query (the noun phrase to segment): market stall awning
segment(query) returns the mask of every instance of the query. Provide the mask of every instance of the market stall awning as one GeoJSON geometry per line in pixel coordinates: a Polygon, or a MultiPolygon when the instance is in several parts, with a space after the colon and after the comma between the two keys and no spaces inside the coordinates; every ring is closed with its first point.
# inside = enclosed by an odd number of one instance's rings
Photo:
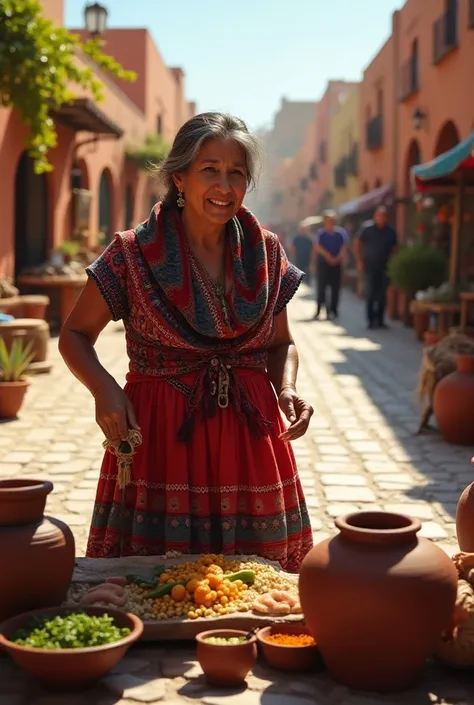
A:
{"type": "Polygon", "coordinates": [[[370,211],[381,205],[390,206],[393,202],[393,189],[391,185],[384,185],[364,194],[357,198],[347,202],[338,207],[337,212],[340,217],[370,211]]]}
{"type": "Polygon", "coordinates": [[[411,170],[411,175],[418,190],[423,191],[428,190],[430,185],[451,185],[456,182],[458,174],[462,173],[466,177],[464,181],[474,183],[474,131],[467,138],[450,150],[444,153],[427,163],[413,167],[411,170]]]}
{"type": "Polygon", "coordinates": [[[85,98],[76,98],[70,103],[66,103],[60,106],[60,108],[51,110],[51,115],[53,119],[69,128],[75,132],[85,131],[100,135],[111,135],[117,138],[122,137],[124,131],[103,112],[97,106],[92,100],[85,98]]]}

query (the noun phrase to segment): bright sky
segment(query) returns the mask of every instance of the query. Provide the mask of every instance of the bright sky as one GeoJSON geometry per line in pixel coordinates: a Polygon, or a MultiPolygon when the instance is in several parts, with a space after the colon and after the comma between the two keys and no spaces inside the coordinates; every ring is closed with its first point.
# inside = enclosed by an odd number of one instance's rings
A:
{"type": "MultiPolygon", "coordinates": [[[[188,99],[197,101],[198,110],[225,110],[244,118],[252,129],[270,124],[283,96],[296,100],[317,100],[323,92],[328,79],[358,80],[365,68],[390,34],[392,12],[403,4],[400,0],[288,0],[132,0],[100,0],[109,10],[109,27],[147,27],[152,34],[166,63],[171,66],[181,66],[186,74],[188,99]]],[[[66,0],[66,24],[70,27],[83,26],[83,8],[86,0],[66,0]]]]}

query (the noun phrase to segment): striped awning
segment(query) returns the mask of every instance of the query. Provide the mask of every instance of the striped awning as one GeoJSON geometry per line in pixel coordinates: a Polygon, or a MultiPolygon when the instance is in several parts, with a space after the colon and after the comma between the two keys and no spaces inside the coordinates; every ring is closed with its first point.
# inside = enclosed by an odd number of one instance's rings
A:
{"type": "Polygon", "coordinates": [[[474,179],[474,131],[468,137],[456,146],[427,163],[415,166],[411,170],[411,175],[418,190],[423,191],[428,189],[430,185],[448,185],[453,183],[459,173],[465,173],[470,181],[474,179]]]}

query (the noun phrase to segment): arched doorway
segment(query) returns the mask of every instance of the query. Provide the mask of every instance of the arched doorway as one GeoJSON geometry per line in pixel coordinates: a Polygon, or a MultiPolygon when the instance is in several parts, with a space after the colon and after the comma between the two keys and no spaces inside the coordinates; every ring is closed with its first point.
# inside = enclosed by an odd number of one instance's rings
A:
{"type": "Polygon", "coordinates": [[[125,229],[128,230],[132,229],[134,224],[133,222],[134,216],[134,207],[133,188],[131,184],[127,184],[125,188],[125,229]]]}
{"type": "Polygon", "coordinates": [[[440,131],[436,144],[435,152],[434,156],[436,157],[448,151],[457,145],[460,141],[459,133],[456,126],[453,121],[447,121],[443,126],[440,131]]]}
{"type": "Polygon", "coordinates": [[[113,233],[112,232],[112,182],[110,173],[108,169],[104,169],[101,175],[99,185],[99,231],[105,235],[106,242],[111,242],[113,233]]]}
{"type": "Polygon", "coordinates": [[[406,160],[405,171],[405,194],[409,195],[411,191],[411,169],[415,166],[421,164],[421,151],[420,146],[417,140],[413,139],[410,143],[408,148],[406,160]]]}
{"type": "Polygon", "coordinates": [[[34,161],[25,151],[19,160],[15,180],[15,273],[16,277],[24,268],[39,266],[46,261],[48,254],[48,187],[46,174],[36,174],[34,170],[34,161]]]}

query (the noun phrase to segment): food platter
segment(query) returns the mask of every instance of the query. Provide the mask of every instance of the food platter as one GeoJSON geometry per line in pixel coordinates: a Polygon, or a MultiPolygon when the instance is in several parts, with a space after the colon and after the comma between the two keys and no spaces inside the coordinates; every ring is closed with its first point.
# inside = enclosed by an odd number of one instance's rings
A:
{"type": "MultiPolygon", "coordinates": [[[[302,623],[304,619],[302,614],[277,615],[273,614],[261,614],[251,611],[209,616],[190,619],[184,615],[157,620],[144,618],[144,630],[142,639],[150,641],[164,641],[191,640],[201,631],[209,629],[239,629],[248,631],[256,627],[264,627],[279,621],[287,623],[302,623]]],[[[185,563],[197,561],[202,557],[198,555],[185,555],[171,558],[162,556],[126,557],[122,558],[100,559],[78,558],[76,564],[67,603],[76,605],[86,590],[113,577],[124,577],[131,573],[139,573],[151,570],[159,564],[165,564],[167,569],[185,563]]],[[[271,566],[284,581],[291,582],[296,588],[298,575],[284,573],[278,564],[255,556],[226,556],[228,562],[245,560],[264,566],[271,566]]]]}

